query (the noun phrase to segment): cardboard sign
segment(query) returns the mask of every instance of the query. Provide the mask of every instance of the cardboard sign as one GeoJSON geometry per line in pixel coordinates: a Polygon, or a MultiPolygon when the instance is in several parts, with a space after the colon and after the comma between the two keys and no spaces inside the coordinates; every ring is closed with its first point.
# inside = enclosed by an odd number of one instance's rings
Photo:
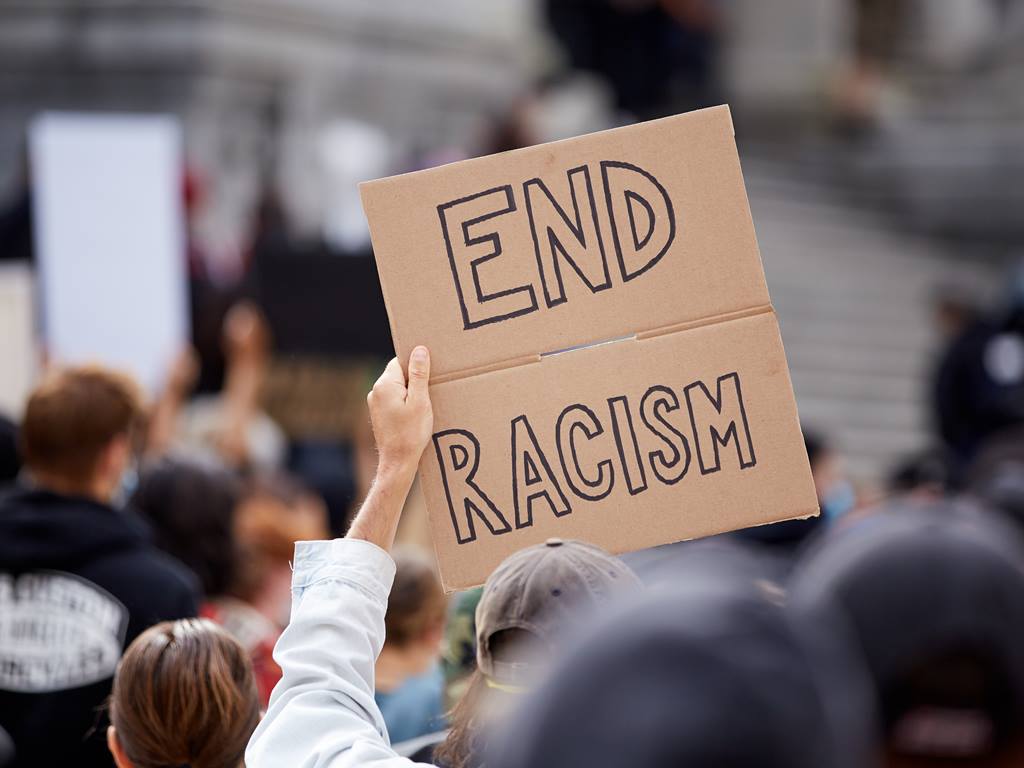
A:
{"type": "Polygon", "coordinates": [[[47,113],[35,119],[30,128],[35,234],[39,262],[45,342],[50,359],[63,363],[99,362],[132,372],[153,393],[162,386],[170,364],[188,341],[188,307],[184,220],[181,197],[182,139],[178,120],[171,116],[47,113]]]}
{"type": "Polygon", "coordinates": [[[431,348],[434,434],[421,462],[420,476],[444,584],[448,590],[477,585],[512,552],[552,537],[586,539],[615,553],[818,513],[776,317],[767,292],[727,107],[720,107],[363,184],[362,192],[397,354],[403,362],[418,343],[431,348]]]}

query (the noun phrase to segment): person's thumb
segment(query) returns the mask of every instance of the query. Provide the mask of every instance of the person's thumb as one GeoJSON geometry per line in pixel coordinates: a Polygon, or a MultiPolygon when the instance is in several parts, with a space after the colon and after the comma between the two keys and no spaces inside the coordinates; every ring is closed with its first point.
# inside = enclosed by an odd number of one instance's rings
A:
{"type": "Polygon", "coordinates": [[[409,399],[428,399],[428,384],[430,369],[430,359],[428,349],[423,346],[417,346],[411,353],[408,369],[409,380],[408,385],[409,399]]]}

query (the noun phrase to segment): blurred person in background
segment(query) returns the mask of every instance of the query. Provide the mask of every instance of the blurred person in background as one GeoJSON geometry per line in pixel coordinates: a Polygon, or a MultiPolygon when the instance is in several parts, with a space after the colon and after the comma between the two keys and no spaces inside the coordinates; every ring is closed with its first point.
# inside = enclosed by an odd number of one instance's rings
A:
{"type": "Polygon", "coordinates": [[[457,702],[463,697],[476,669],[476,611],[483,593],[482,586],[472,589],[460,591],[453,595],[445,628],[445,636],[443,646],[443,663],[446,685],[446,701],[457,702]]]}
{"type": "Polygon", "coordinates": [[[260,700],[266,705],[273,687],[280,678],[280,670],[272,657],[273,646],[288,618],[287,611],[290,600],[290,560],[296,540],[323,538],[327,528],[322,502],[296,482],[286,477],[259,477],[244,482],[228,470],[215,464],[177,459],[165,459],[145,467],[132,503],[153,529],[156,544],[191,568],[200,579],[205,593],[199,614],[224,626],[247,650],[256,674],[260,700]]]}
{"type": "Polygon", "coordinates": [[[9,195],[0,200],[0,263],[7,261],[22,261],[32,263],[35,257],[35,244],[33,236],[33,215],[31,169],[28,159],[27,142],[19,149],[14,183],[9,195]]]}
{"type": "Polygon", "coordinates": [[[934,501],[942,498],[951,486],[951,460],[947,451],[941,448],[933,448],[917,452],[897,462],[889,475],[886,485],[887,491],[894,496],[903,496],[922,501],[934,501]]]}
{"type": "Polygon", "coordinates": [[[947,283],[938,285],[935,290],[932,303],[934,326],[942,340],[948,342],[956,338],[977,321],[981,314],[979,308],[980,300],[975,291],[969,290],[960,284],[947,283]]]}
{"type": "Polygon", "coordinates": [[[855,490],[846,476],[842,458],[831,443],[818,433],[804,429],[804,440],[822,518],[826,524],[836,523],[855,508],[857,501],[855,490]]]}
{"type": "Polygon", "coordinates": [[[593,72],[607,79],[614,91],[619,108],[643,119],[709,106],[718,100],[717,56],[721,24],[718,3],[711,0],[546,0],[544,6],[551,29],[562,46],[571,68],[593,72]]]}
{"type": "Polygon", "coordinates": [[[204,604],[201,613],[226,628],[249,652],[256,675],[261,703],[266,706],[274,687],[280,679],[281,671],[273,656],[273,650],[283,628],[288,624],[291,601],[291,564],[296,541],[324,539],[328,535],[327,512],[322,500],[293,477],[276,473],[254,477],[248,481],[236,513],[233,527],[238,556],[237,565],[226,593],[213,596],[204,604]]]}
{"type": "Polygon", "coordinates": [[[0,489],[14,482],[18,476],[21,468],[21,461],[18,451],[18,428],[16,424],[5,416],[0,415],[0,489]]]}
{"type": "Polygon", "coordinates": [[[104,369],[85,367],[52,371],[40,383],[28,399],[20,434],[22,454],[29,480],[0,496],[0,614],[7,629],[0,634],[0,725],[12,735],[17,752],[14,766],[111,766],[111,758],[102,739],[103,724],[98,709],[109,692],[115,668],[124,647],[150,625],[163,620],[195,616],[198,609],[198,584],[184,566],[151,546],[144,526],[128,511],[117,508],[131,479],[135,444],[142,429],[143,412],[139,390],[130,378],[104,369]]]}
{"type": "Polygon", "coordinates": [[[991,509],[1004,513],[1016,525],[1024,531],[1024,427],[1017,426],[1000,432],[985,443],[966,474],[966,492],[991,509]]]}
{"type": "Polygon", "coordinates": [[[952,338],[942,355],[935,371],[932,397],[937,430],[956,459],[955,475],[958,481],[986,441],[1001,431],[1024,422],[1024,266],[1018,265],[1011,274],[1009,296],[1002,308],[987,315],[967,318],[958,334],[952,338]]]}
{"type": "MultiPolygon", "coordinates": [[[[396,565],[387,553],[393,545],[399,520],[433,422],[428,390],[429,354],[420,346],[410,355],[408,381],[397,359],[391,361],[367,398],[380,457],[376,479],[345,540],[302,542],[296,546],[292,617],[274,652],[284,672],[246,754],[248,768],[285,765],[410,767],[414,763],[398,756],[390,746],[384,721],[374,699],[374,663],[384,643],[386,606],[396,565]]],[[[605,604],[617,594],[634,588],[640,583],[624,564],[597,548],[582,543],[554,541],[514,554],[488,580],[477,613],[479,675],[464,701],[468,706],[453,714],[453,728],[439,761],[450,768],[479,765],[483,747],[479,727],[534,681],[555,633],[578,610],[605,604]]]]}
{"type": "Polygon", "coordinates": [[[243,485],[234,473],[215,463],[172,457],[167,457],[142,465],[137,486],[129,504],[151,528],[153,543],[189,568],[199,580],[204,600],[227,593],[234,580],[239,556],[234,527],[236,509],[242,497],[243,485]]]}
{"type": "Polygon", "coordinates": [[[883,98],[889,83],[889,71],[900,52],[901,44],[905,43],[913,4],[907,0],[852,0],[850,4],[853,18],[852,33],[852,56],[847,71],[840,77],[834,100],[836,128],[855,139],[874,129],[881,115],[883,98]]]}
{"type": "Polygon", "coordinates": [[[224,462],[231,468],[273,470],[283,465],[287,442],[279,426],[260,408],[260,394],[265,380],[270,354],[270,333],[265,319],[255,304],[238,301],[224,316],[221,328],[221,339],[226,365],[222,389],[214,394],[202,394],[189,401],[192,390],[202,373],[197,354],[191,350],[183,351],[173,366],[161,394],[154,407],[154,414],[148,437],[147,454],[158,457],[169,452],[224,462]]]}
{"type": "Polygon", "coordinates": [[[0,768],[9,768],[13,763],[15,755],[15,750],[13,741],[5,729],[0,727],[0,768]]]}
{"type": "MultiPolygon", "coordinates": [[[[567,649],[549,679],[533,694],[525,698],[512,720],[495,735],[486,763],[489,768],[560,768],[579,765],[589,768],[667,768],[672,765],[729,768],[871,768],[869,720],[863,715],[866,690],[856,668],[840,653],[810,649],[813,628],[793,622],[780,605],[719,569],[717,580],[700,577],[662,589],[589,625],[567,649]],[[851,696],[859,706],[838,708],[833,700],[851,696]]],[[[827,637],[821,644],[825,649],[833,644],[827,637]]]]}
{"type": "Polygon", "coordinates": [[[998,768],[1024,765],[1024,620],[1024,545],[1017,531],[999,517],[949,502],[939,502],[926,507],[892,506],[827,541],[804,562],[792,578],[790,593],[791,608],[811,623],[832,622],[845,628],[865,663],[879,706],[879,751],[890,768],[921,768],[954,764],[968,768],[998,768]]]}
{"type": "Polygon", "coordinates": [[[444,679],[439,662],[447,608],[447,600],[430,558],[422,552],[407,548],[398,548],[394,553],[396,573],[389,597],[385,619],[385,642],[375,666],[375,699],[385,720],[391,742],[398,743],[442,730],[445,726],[444,707],[444,679]]]}
{"type": "Polygon", "coordinates": [[[158,624],[140,635],[127,649],[117,671],[109,704],[111,724],[106,733],[108,746],[118,768],[149,768],[159,766],[187,766],[191,768],[241,768],[246,744],[259,719],[260,707],[249,662],[244,649],[225,631],[207,620],[190,619],[158,624]]]}
{"type": "Polygon", "coordinates": [[[783,581],[803,549],[827,527],[834,524],[856,506],[855,490],[846,478],[841,458],[829,442],[816,432],[804,428],[803,437],[820,510],[819,516],[744,529],[731,535],[751,547],[765,568],[765,576],[774,580],[783,581]]]}

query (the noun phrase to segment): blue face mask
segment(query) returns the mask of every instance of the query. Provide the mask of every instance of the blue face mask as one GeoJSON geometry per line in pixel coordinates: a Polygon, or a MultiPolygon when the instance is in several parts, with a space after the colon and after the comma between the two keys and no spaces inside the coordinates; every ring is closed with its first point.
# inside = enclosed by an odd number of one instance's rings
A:
{"type": "Polygon", "coordinates": [[[137,463],[133,462],[122,474],[118,486],[113,495],[113,506],[119,509],[125,507],[138,487],[139,475],[137,463]]]}
{"type": "Polygon", "coordinates": [[[821,500],[822,515],[829,522],[834,522],[853,509],[856,503],[855,491],[850,483],[844,480],[835,483],[826,491],[821,500]]]}

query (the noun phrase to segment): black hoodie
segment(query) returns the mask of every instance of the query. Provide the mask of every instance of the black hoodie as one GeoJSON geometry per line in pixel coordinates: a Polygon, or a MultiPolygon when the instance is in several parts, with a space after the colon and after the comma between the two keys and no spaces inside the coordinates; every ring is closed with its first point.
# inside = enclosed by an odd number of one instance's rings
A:
{"type": "Polygon", "coordinates": [[[17,753],[13,768],[73,766],[80,768],[114,765],[105,745],[106,720],[102,709],[111,687],[113,674],[124,647],[146,628],[160,621],[197,615],[198,584],[194,576],[178,562],[151,547],[144,525],[132,515],[84,498],[66,497],[42,490],[15,489],[0,496],[0,726],[12,735],[17,753]]]}

